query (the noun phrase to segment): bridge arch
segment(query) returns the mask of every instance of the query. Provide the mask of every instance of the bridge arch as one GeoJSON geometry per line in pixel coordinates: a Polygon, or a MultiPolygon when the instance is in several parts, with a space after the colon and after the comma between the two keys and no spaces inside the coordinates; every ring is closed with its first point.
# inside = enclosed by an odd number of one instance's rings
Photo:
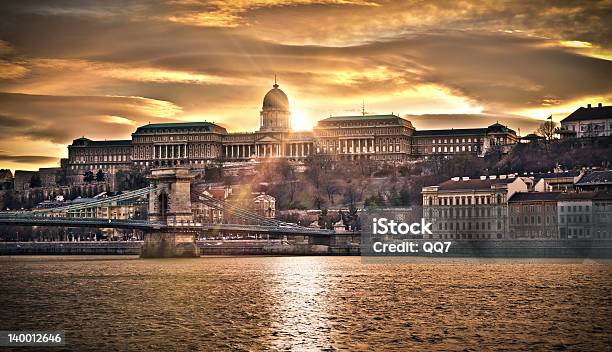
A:
{"type": "Polygon", "coordinates": [[[149,202],[149,221],[160,223],[178,223],[193,222],[191,207],[191,192],[190,181],[194,177],[187,168],[176,168],[163,168],[153,169],[151,175],[148,177],[151,183],[150,187],[149,202]]]}
{"type": "Polygon", "coordinates": [[[168,195],[165,190],[162,190],[159,194],[157,202],[158,202],[159,206],[159,221],[163,223],[167,223],[168,203],[168,195]]]}

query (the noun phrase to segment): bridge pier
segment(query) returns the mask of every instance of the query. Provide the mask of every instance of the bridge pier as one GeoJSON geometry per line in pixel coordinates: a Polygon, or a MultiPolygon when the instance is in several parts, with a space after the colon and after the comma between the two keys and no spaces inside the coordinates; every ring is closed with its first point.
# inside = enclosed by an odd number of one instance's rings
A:
{"type": "Polygon", "coordinates": [[[196,242],[197,237],[197,233],[182,230],[178,231],[168,230],[155,230],[144,234],[144,242],[141,251],[141,258],[162,258],[185,257],[199,257],[199,249],[196,242]]]}
{"type": "Polygon", "coordinates": [[[360,243],[360,235],[335,234],[332,234],[327,236],[313,236],[309,237],[308,243],[312,245],[325,245],[329,246],[346,245],[353,243],[360,243]]]}
{"type": "Polygon", "coordinates": [[[332,236],[310,236],[308,239],[308,244],[313,245],[326,245],[328,246],[334,243],[333,242],[332,236]]]}
{"type": "Polygon", "coordinates": [[[162,168],[152,170],[152,174],[148,177],[151,182],[149,197],[149,220],[166,226],[145,233],[143,246],[141,250],[141,258],[196,257],[200,256],[196,242],[198,234],[193,230],[177,228],[172,228],[178,223],[188,223],[193,221],[191,209],[190,182],[194,176],[185,168],[175,167],[173,168],[162,168]]]}

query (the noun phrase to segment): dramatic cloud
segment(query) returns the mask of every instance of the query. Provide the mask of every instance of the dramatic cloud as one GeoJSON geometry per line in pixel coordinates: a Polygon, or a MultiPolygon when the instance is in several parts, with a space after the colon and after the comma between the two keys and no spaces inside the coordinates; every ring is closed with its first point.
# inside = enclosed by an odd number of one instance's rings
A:
{"type": "Polygon", "coordinates": [[[481,114],[435,114],[413,115],[404,115],[404,117],[411,121],[417,130],[424,129],[445,129],[449,126],[459,126],[456,128],[476,128],[485,127],[495,123],[500,123],[514,129],[517,133],[520,132],[523,136],[534,130],[540,125],[542,121],[525,117],[514,115],[494,114],[485,113],[481,114]]]}
{"type": "Polygon", "coordinates": [[[16,156],[3,154],[0,154],[0,161],[7,161],[19,163],[32,164],[38,164],[55,163],[60,159],[58,158],[45,156],[25,155],[20,155],[16,156]]]}
{"type": "Polygon", "coordinates": [[[478,127],[498,121],[529,134],[547,115],[559,120],[582,104],[612,101],[612,60],[610,19],[612,11],[609,1],[503,2],[488,0],[465,2],[306,0],[233,1],[168,0],[154,4],[137,1],[25,1],[0,3],[0,126],[7,136],[0,146],[6,156],[35,155],[64,156],[66,143],[82,135],[97,139],[128,138],[136,126],[149,122],[211,120],[235,131],[257,129],[261,100],[276,73],[282,88],[289,96],[295,126],[306,130],[328,115],[360,113],[364,100],[367,112],[406,114],[418,128],[478,127]]]}
{"type": "Polygon", "coordinates": [[[102,139],[109,135],[122,135],[127,139],[132,131],[125,128],[125,124],[134,126],[147,123],[151,119],[171,119],[181,109],[169,102],[135,97],[70,96],[52,96],[6,93],[0,93],[0,125],[7,136],[25,136],[35,140],[41,139],[64,144],[87,131],[90,137],[102,139]]]}
{"type": "Polygon", "coordinates": [[[73,96],[58,96],[9,93],[0,93],[0,128],[3,132],[1,147],[4,151],[0,158],[0,164],[2,168],[24,167],[24,165],[15,166],[15,163],[26,164],[28,169],[36,166],[56,166],[58,157],[65,156],[65,146],[78,137],[84,135],[94,139],[129,138],[136,126],[145,124],[151,121],[178,121],[173,117],[181,109],[169,102],[137,97],[73,96]],[[42,153],[31,157],[29,153],[42,153]]]}

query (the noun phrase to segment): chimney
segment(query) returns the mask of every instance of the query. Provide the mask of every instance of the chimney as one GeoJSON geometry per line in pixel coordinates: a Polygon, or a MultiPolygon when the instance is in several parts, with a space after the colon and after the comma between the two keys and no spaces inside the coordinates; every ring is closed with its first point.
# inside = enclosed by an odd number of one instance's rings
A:
{"type": "Polygon", "coordinates": [[[598,103],[598,107],[600,108],[603,107],[602,103],[598,103]]]}
{"type": "Polygon", "coordinates": [[[587,108],[591,108],[591,104],[587,104],[587,108]]]}

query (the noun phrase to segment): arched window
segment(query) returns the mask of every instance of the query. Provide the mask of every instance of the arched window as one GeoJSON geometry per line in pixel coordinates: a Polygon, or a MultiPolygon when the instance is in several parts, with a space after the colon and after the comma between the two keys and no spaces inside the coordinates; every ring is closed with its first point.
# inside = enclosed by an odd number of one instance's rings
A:
{"type": "Polygon", "coordinates": [[[167,217],[168,205],[168,197],[166,193],[167,192],[162,192],[158,197],[158,203],[160,219],[161,222],[166,222],[167,217]]]}

